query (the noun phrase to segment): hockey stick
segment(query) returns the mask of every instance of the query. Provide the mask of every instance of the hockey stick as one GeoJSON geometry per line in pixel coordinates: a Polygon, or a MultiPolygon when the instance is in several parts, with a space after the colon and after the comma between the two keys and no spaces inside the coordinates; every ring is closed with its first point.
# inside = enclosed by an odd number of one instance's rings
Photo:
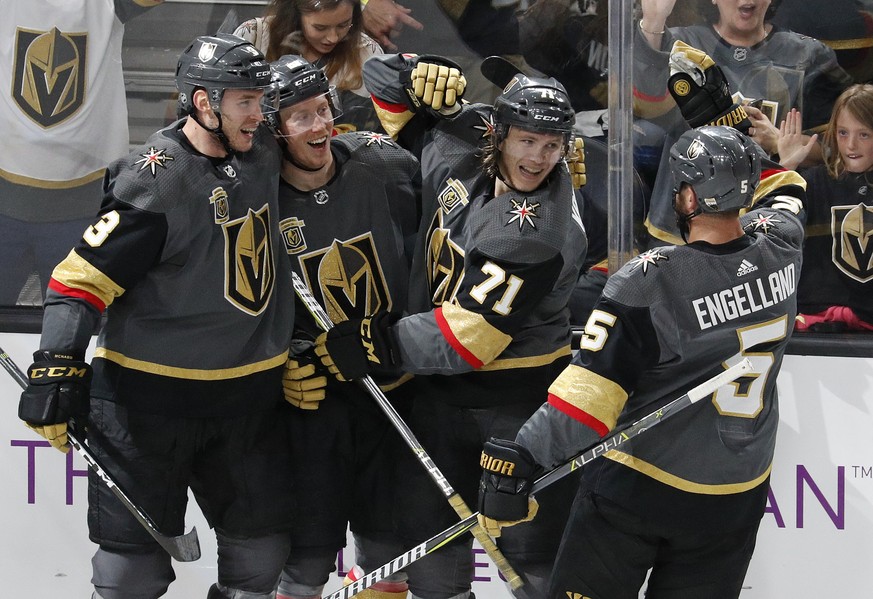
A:
{"type": "Polygon", "coordinates": [[[482,62],[480,66],[480,72],[484,77],[499,88],[504,89],[513,78],[519,74],[524,74],[517,66],[508,60],[500,56],[488,56],[482,62]]]}
{"type": "MultiPolygon", "coordinates": [[[[435,482],[439,486],[451,506],[460,518],[469,519],[473,514],[461,497],[453,488],[417,439],[414,434],[372,378],[368,375],[355,381],[371,395],[435,482]]],[[[513,589],[522,586],[523,582],[494,542],[473,518],[472,525],[462,531],[470,530],[513,589]]],[[[327,331],[334,326],[329,316],[297,273],[292,272],[293,285],[296,293],[321,329],[327,331]]]]}
{"type": "MultiPolygon", "coordinates": [[[[125,492],[100,463],[85,444],[81,443],[72,431],[68,429],[67,434],[70,445],[82,456],[89,466],[121,502],[124,506],[170,556],[180,562],[190,562],[199,559],[200,555],[199,540],[196,531],[196,527],[186,534],[173,537],[162,534],[149,516],[130,500],[125,492]]],[[[18,366],[4,350],[0,347],[0,360],[4,368],[23,389],[27,388],[28,380],[18,366]]]]}
{"type": "MultiPolygon", "coordinates": [[[[538,478],[531,488],[531,496],[584,465],[616,448],[685,408],[710,395],[720,387],[731,382],[752,369],[750,360],[746,359],[718,374],[690,390],[685,394],[582,452],[575,457],[538,478]]],[[[349,599],[360,592],[439,548],[476,525],[478,514],[473,514],[427,540],[361,578],[342,587],[323,599],[349,599]]]]}

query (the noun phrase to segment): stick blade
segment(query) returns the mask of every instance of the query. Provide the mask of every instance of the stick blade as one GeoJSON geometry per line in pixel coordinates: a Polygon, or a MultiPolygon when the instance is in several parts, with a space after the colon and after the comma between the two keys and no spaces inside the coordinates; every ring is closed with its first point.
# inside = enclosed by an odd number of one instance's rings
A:
{"type": "Polygon", "coordinates": [[[196,527],[193,527],[189,532],[183,535],[172,537],[152,535],[157,541],[167,552],[174,560],[181,562],[192,562],[197,560],[201,557],[201,552],[196,527]]]}
{"type": "Polygon", "coordinates": [[[500,56],[493,55],[485,58],[480,66],[480,72],[486,79],[502,89],[518,74],[521,72],[517,66],[508,60],[500,56]]]}

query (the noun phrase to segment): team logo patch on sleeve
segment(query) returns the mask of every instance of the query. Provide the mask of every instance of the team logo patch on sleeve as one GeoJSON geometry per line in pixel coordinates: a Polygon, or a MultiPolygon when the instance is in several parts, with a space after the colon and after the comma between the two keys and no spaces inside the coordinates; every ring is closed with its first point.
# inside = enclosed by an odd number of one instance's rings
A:
{"type": "Polygon", "coordinates": [[[382,148],[384,144],[393,147],[397,147],[393,140],[387,135],[375,132],[361,132],[357,135],[366,141],[366,146],[377,145],[382,148]]]}
{"type": "Polygon", "coordinates": [[[663,260],[668,261],[669,257],[662,253],[662,250],[658,248],[654,248],[641,254],[631,261],[631,268],[634,269],[640,267],[644,275],[647,274],[648,268],[652,266],[657,267],[659,261],[663,260]]]}
{"type": "Polygon", "coordinates": [[[307,250],[307,244],[303,232],[305,225],[304,221],[295,217],[291,217],[279,221],[279,227],[285,248],[288,254],[297,254],[307,250]]]}
{"type": "Polygon", "coordinates": [[[753,231],[762,231],[765,235],[769,233],[771,227],[783,221],[776,218],[775,215],[769,214],[759,214],[748,223],[745,228],[753,231]]]}
{"type": "Polygon", "coordinates": [[[167,167],[167,162],[175,160],[172,156],[167,155],[165,149],[156,149],[155,147],[151,147],[144,153],[139,155],[142,157],[134,163],[141,165],[139,170],[143,170],[149,168],[153,177],[156,176],[158,166],[166,170],[167,167]]]}
{"type": "Polygon", "coordinates": [[[536,212],[540,205],[538,202],[528,203],[528,199],[524,198],[520,203],[515,199],[510,199],[514,209],[507,211],[507,214],[512,215],[505,227],[517,221],[519,230],[522,230],[525,224],[530,225],[532,229],[536,229],[536,225],[533,219],[540,218],[536,212]]]}
{"type": "Polygon", "coordinates": [[[448,214],[459,205],[466,205],[468,202],[469,192],[461,181],[453,178],[448,178],[443,188],[439,193],[437,198],[440,206],[444,214],[448,214]]]}
{"type": "Polygon", "coordinates": [[[484,139],[490,137],[495,129],[495,125],[492,115],[485,116],[480,114],[479,117],[482,123],[481,125],[475,125],[473,128],[479,131],[483,131],[481,137],[484,139]]]}
{"type": "Polygon", "coordinates": [[[14,70],[12,86],[12,97],[22,112],[38,125],[45,129],[58,125],[76,113],[83,105],[85,93],[85,74],[87,39],[87,33],[64,33],[55,28],[50,31],[42,31],[17,28],[14,49],[14,70]]]}

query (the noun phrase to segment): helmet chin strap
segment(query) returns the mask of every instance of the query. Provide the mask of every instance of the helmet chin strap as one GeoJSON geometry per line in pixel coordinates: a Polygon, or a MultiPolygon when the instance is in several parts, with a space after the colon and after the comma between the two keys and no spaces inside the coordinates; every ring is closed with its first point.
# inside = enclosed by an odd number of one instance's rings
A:
{"type": "Polygon", "coordinates": [[[321,166],[316,168],[309,167],[304,165],[297,161],[287,148],[287,144],[282,143],[282,153],[285,160],[286,160],[296,168],[308,172],[317,172],[323,169],[326,165],[321,166]]]}
{"type": "Polygon", "coordinates": [[[223,130],[223,123],[221,113],[215,110],[214,113],[218,119],[218,126],[214,128],[208,127],[197,115],[196,111],[192,111],[190,115],[201,127],[216,137],[221,144],[229,159],[237,152],[230,146],[229,140],[223,130]]]}
{"type": "Polygon", "coordinates": [[[676,199],[678,195],[674,194],[673,208],[676,215],[676,223],[681,235],[683,242],[687,244],[689,239],[687,237],[690,231],[689,221],[703,212],[698,205],[697,209],[690,213],[682,213],[678,210],[676,199]]]}

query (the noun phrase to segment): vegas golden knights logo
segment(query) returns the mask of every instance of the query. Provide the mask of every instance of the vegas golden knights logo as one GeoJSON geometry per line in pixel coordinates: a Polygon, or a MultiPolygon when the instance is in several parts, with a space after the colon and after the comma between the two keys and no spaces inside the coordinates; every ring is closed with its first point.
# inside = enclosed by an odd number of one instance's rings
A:
{"type": "Polygon", "coordinates": [[[367,316],[378,310],[390,310],[393,303],[375,245],[370,232],[345,241],[334,240],[330,246],[299,257],[305,280],[334,322],[367,316]]]}
{"type": "Polygon", "coordinates": [[[275,262],[271,242],[269,207],[265,205],[260,211],[256,212],[250,209],[245,217],[225,223],[222,227],[225,237],[225,297],[240,310],[255,315],[260,314],[268,304],[274,286],[275,274],[275,262]]]}
{"type": "Polygon", "coordinates": [[[55,28],[48,32],[17,28],[14,50],[14,67],[12,97],[21,110],[42,128],[50,128],[63,122],[77,112],[84,103],[87,33],[64,33],[55,28]]]}
{"type": "Polygon", "coordinates": [[[440,306],[445,302],[452,301],[463,276],[464,258],[464,250],[451,239],[451,231],[443,226],[444,212],[438,209],[427,236],[426,274],[432,302],[434,306],[440,306]]]}
{"type": "Polygon", "coordinates": [[[841,271],[851,278],[865,284],[873,278],[873,207],[862,203],[855,206],[835,206],[831,208],[832,214],[832,235],[833,241],[832,260],[841,271]]]}
{"type": "Polygon", "coordinates": [[[303,231],[305,224],[304,220],[294,217],[290,217],[280,221],[279,226],[285,248],[288,254],[297,254],[306,250],[307,246],[303,231]]]}

